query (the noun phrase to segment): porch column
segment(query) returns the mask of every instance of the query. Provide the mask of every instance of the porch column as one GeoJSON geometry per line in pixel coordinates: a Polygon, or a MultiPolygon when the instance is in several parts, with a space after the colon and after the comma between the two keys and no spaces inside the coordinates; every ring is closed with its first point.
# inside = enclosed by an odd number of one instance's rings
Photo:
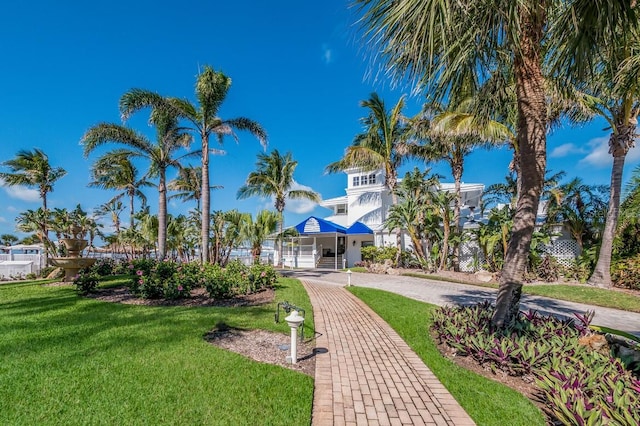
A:
{"type": "Polygon", "coordinates": [[[338,265],[337,258],[337,245],[338,235],[336,231],[335,236],[335,245],[334,256],[335,270],[337,270],[337,263],[338,265]]]}

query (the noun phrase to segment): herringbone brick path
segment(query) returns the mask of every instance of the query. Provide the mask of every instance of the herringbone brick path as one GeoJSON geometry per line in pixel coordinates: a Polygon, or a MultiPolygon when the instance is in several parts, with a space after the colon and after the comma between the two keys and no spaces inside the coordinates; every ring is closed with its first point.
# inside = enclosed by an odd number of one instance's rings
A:
{"type": "Polygon", "coordinates": [[[312,423],[319,426],[330,425],[452,425],[456,426],[475,425],[473,421],[423,362],[394,331],[376,314],[362,302],[342,287],[302,280],[313,304],[315,328],[321,335],[316,342],[316,349],[325,348],[327,352],[317,351],[312,423]]]}

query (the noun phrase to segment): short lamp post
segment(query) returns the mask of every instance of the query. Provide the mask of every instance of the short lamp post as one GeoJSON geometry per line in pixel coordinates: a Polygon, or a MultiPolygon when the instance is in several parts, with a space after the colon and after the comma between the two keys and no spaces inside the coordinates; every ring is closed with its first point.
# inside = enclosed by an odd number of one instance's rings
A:
{"type": "Polygon", "coordinates": [[[291,363],[296,365],[297,361],[297,330],[304,321],[304,317],[300,316],[297,310],[293,310],[290,315],[285,318],[287,322],[291,329],[291,363]]]}
{"type": "Polygon", "coordinates": [[[352,272],[349,268],[346,273],[347,273],[348,279],[348,281],[347,286],[351,286],[351,278],[352,272]]]}

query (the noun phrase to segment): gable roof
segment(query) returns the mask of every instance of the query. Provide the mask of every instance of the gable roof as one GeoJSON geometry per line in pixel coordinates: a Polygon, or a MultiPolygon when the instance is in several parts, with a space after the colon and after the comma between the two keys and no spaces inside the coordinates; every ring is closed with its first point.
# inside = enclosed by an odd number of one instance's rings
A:
{"type": "Polygon", "coordinates": [[[356,220],[347,230],[347,234],[351,235],[358,234],[373,234],[373,231],[366,225],[361,222],[357,221],[356,220]]]}
{"type": "Polygon", "coordinates": [[[297,225],[295,227],[299,234],[304,235],[314,234],[329,233],[336,233],[347,234],[347,229],[334,223],[314,216],[311,216],[305,220],[297,225]]]}

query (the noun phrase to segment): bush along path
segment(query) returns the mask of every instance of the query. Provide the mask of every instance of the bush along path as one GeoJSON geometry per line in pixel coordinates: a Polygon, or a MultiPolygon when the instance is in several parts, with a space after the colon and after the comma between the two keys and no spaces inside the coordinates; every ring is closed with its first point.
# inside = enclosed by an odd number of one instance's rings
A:
{"type": "Polygon", "coordinates": [[[433,329],[439,340],[455,350],[457,355],[471,357],[478,363],[514,376],[533,375],[545,403],[548,415],[564,424],[589,425],[611,424],[620,425],[640,425],[640,366],[629,358],[621,359],[613,357],[607,341],[603,335],[594,333],[588,328],[593,314],[577,315],[575,320],[563,320],[550,316],[542,316],[534,311],[522,313],[515,325],[503,332],[493,332],[490,327],[493,308],[487,302],[470,307],[441,307],[434,313],[433,329]]]}

